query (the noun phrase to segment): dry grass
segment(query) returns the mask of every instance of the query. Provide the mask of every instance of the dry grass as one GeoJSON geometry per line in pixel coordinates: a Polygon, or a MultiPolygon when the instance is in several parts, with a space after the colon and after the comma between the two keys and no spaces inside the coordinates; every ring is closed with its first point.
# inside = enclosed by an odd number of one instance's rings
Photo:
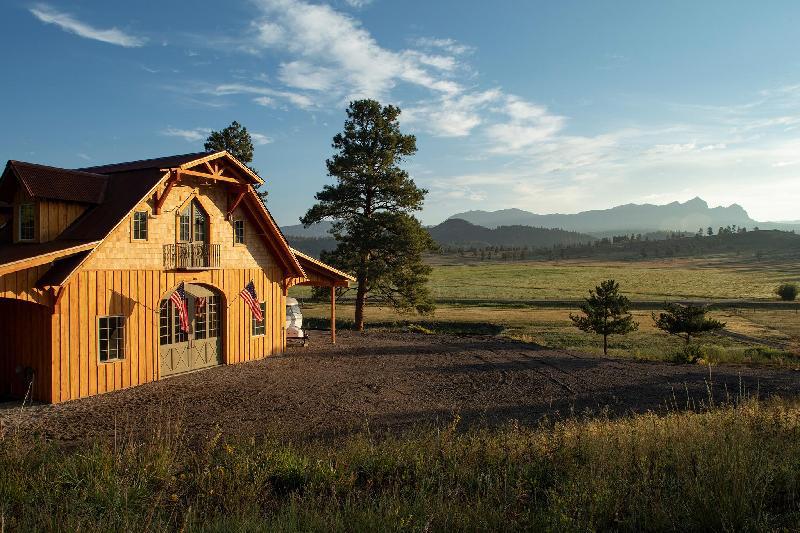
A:
{"type": "Polygon", "coordinates": [[[503,429],[460,431],[457,417],[449,426],[423,427],[402,436],[373,436],[369,430],[328,443],[225,440],[212,434],[200,447],[190,447],[180,439],[155,438],[152,443],[65,451],[51,444],[10,439],[0,440],[0,519],[7,530],[278,531],[449,531],[453,530],[638,531],[735,531],[794,530],[800,516],[800,410],[795,402],[746,400],[698,412],[674,412],[662,417],[649,414],[614,420],[604,418],[556,420],[531,429],[511,424],[503,429]]]}

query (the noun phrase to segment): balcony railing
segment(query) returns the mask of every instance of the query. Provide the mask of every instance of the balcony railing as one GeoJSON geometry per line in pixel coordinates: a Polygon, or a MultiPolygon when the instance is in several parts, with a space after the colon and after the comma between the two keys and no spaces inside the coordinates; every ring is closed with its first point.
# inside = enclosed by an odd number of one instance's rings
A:
{"type": "Polygon", "coordinates": [[[164,244],[163,251],[163,258],[164,268],[168,269],[189,270],[219,268],[220,264],[220,244],[192,243],[164,244]]]}

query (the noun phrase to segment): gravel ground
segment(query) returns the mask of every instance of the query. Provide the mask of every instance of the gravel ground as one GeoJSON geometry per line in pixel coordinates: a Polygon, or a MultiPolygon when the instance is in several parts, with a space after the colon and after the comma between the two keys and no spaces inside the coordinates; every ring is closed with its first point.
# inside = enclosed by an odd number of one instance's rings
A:
{"type": "Polygon", "coordinates": [[[0,404],[0,424],[6,432],[34,433],[72,445],[96,439],[138,440],[179,432],[193,439],[203,439],[217,432],[229,435],[317,438],[338,435],[369,426],[373,430],[399,430],[420,423],[447,423],[457,414],[465,424],[535,423],[544,416],[556,417],[607,409],[611,414],[693,408],[708,400],[710,388],[716,402],[745,393],[751,396],[794,395],[800,392],[800,372],[785,369],[727,366],[708,367],[610,359],[549,349],[495,337],[463,337],[406,333],[367,333],[341,332],[334,347],[321,332],[313,337],[309,348],[290,348],[286,355],[233,366],[223,366],[125,390],[58,405],[36,405],[20,409],[18,404],[0,404]]]}

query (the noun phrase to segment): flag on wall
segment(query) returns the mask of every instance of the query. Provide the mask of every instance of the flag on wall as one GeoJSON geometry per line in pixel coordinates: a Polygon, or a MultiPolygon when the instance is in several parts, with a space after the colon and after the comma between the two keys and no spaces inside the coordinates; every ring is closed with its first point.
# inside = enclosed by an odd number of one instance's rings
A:
{"type": "Polygon", "coordinates": [[[240,293],[240,297],[242,297],[249,307],[255,318],[259,322],[264,319],[258,299],[253,281],[251,280],[240,293]]]}
{"type": "Polygon", "coordinates": [[[183,281],[170,296],[170,300],[174,305],[178,312],[180,321],[180,327],[183,332],[188,333],[189,329],[189,324],[186,295],[183,281]]]}

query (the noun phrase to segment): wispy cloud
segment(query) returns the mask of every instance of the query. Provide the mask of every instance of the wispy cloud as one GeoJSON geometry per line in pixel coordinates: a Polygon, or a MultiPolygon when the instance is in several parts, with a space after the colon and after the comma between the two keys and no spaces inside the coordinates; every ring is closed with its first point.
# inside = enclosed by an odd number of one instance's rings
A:
{"type": "Polygon", "coordinates": [[[372,0],[344,0],[346,4],[353,8],[360,9],[372,3],[374,1],[372,0]]]}
{"type": "Polygon", "coordinates": [[[201,128],[185,129],[169,127],[160,132],[162,135],[181,138],[189,142],[197,142],[206,139],[212,130],[209,128],[201,128]]]}
{"type": "Polygon", "coordinates": [[[94,27],[77,19],[72,15],[58,10],[46,4],[37,4],[28,10],[39,20],[48,24],[53,24],[68,32],[85,38],[125,47],[142,47],[147,39],[129,34],[115,27],[108,29],[102,29],[94,27]]]}
{"type": "Polygon", "coordinates": [[[253,142],[257,146],[269,144],[273,142],[272,138],[260,133],[250,132],[250,135],[253,142]]]}

